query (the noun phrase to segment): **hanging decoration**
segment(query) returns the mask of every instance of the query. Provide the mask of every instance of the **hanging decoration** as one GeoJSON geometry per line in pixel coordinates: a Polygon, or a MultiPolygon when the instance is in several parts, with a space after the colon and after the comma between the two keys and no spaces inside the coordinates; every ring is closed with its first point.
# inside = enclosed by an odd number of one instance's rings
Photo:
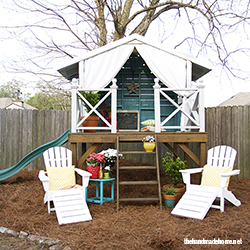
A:
{"type": "Polygon", "coordinates": [[[137,92],[137,88],[141,87],[139,86],[141,85],[135,85],[134,82],[134,70],[132,70],[132,82],[130,86],[127,86],[128,90],[129,90],[129,94],[133,93],[138,94],[137,92]]]}

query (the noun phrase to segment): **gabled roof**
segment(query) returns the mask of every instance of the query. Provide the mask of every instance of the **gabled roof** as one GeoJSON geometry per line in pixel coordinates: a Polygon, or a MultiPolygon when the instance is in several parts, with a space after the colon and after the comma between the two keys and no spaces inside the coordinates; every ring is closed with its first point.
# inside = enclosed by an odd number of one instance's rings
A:
{"type": "Polygon", "coordinates": [[[9,109],[36,109],[36,108],[20,100],[15,100],[9,97],[5,97],[7,98],[0,98],[0,109],[6,109],[4,108],[9,109]]]}
{"type": "Polygon", "coordinates": [[[233,96],[229,99],[225,101],[219,105],[217,105],[221,107],[224,106],[241,106],[250,105],[250,92],[241,92],[233,96]]]}
{"type": "Polygon", "coordinates": [[[79,78],[79,62],[89,59],[98,55],[122,46],[129,45],[133,46],[137,46],[141,44],[148,45],[155,48],[160,50],[164,53],[178,57],[187,61],[192,61],[192,80],[195,81],[210,71],[211,69],[203,64],[197,59],[191,56],[178,52],[174,50],[167,50],[164,45],[160,44],[155,44],[149,41],[144,37],[137,34],[133,34],[133,35],[126,37],[108,44],[102,47],[100,47],[92,51],[87,52],[81,57],[73,59],[66,65],[57,70],[59,73],[63,75],[66,79],[71,80],[74,78],[79,78]]]}

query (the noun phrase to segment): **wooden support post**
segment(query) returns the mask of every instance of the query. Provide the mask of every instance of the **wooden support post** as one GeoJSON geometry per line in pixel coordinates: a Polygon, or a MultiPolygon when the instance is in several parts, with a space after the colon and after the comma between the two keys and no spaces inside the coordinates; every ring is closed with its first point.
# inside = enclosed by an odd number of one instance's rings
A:
{"type": "Polygon", "coordinates": [[[71,143],[72,158],[72,165],[75,165],[75,167],[79,167],[77,165],[77,144],[75,143],[71,143]]]}
{"type": "Polygon", "coordinates": [[[206,164],[206,144],[205,142],[201,142],[200,145],[200,162],[199,166],[202,167],[206,164]]]}
{"type": "MultiPolygon", "coordinates": [[[[190,168],[190,164],[189,166],[190,163],[190,159],[189,156],[185,151],[184,154],[184,159],[186,162],[187,168],[190,168]]],[[[184,144],[188,149],[189,147],[189,143],[184,143],[184,144]]]]}
{"type": "Polygon", "coordinates": [[[177,150],[172,147],[169,143],[164,143],[165,146],[167,146],[169,150],[173,153],[175,154],[173,155],[178,155],[178,154],[177,150]]]}
{"type": "Polygon", "coordinates": [[[199,167],[200,162],[199,158],[183,143],[178,143],[178,146],[192,159],[199,167]]]}
{"type": "Polygon", "coordinates": [[[103,143],[96,143],[91,145],[90,145],[89,149],[86,151],[78,161],[78,164],[79,166],[85,164],[85,161],[89,155],[97,150],[102,144],[103,143]]]}
{"type": "MultiPolygon", "coordinates": [[[[84,155],[87,150],[87,143],[82,143],[81,146],[81,155],[84,155]]],[[[83,164],[79,165],[79,164],[78,162],[78,167],[84,170],[88,169],[86,167],[86,165],[84,161],[83,164]]]]}
{"type": "Polygon", "coordinates": [[[174,143],[174,152],[177,152],[175,153],[174,154],[174,159],[175,161],[178,156],[178,150],[177,143],[174,143]]]}

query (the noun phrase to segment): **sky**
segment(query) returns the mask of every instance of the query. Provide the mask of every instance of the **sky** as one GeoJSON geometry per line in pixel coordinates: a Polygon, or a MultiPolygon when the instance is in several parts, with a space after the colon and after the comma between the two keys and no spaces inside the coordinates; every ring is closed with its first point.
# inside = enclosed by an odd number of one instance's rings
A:
{"type": "MultiPolygon", "coordinates": [[[[202,78],[202,82],[205,86],[205,107],[212,107],[218,105],[239,92],[250,92],[250,81],[242,80],[231,75],[227,76],[225,73],[221,73],[221,67],[213,65],[213,56],[211,57],[207,54],[199,55],[199,59],[211,67],[212,71],[202,78]]],[[[26,74],[7,72],[4,67],[10,63],[15,64],[15,61],[23,60],[23,62],[30,63],[25,60],[25,56],[32,52],[27,50],[25,46],[18,40],[24,31],[28,32],[25,28],[16,33],[7,29],[1,29],[0,44],[0,56],[1,60],[0,69],[0,85],[4,84],[13,79],[26,83],[29,82],[22,90],[24,95],[29,92],[34,92],[34,83],[40,79],[34,78],[30,74],[26,74]]],[[[8,25],[13,24],[24,18],[35,18],[35,14],[30,13],[29,16],[12,12],[2,4],[0,7],[0,25],[8,25]]],[[[173,45],[176,44],[176,36],[166,37],[164,39],[164,34],[159,35],[159,23],[155,23],[150,28],[146,36],[154,42],[158,42],[163,40],[163,44],[166,44],[166,47],[173,49],[173,45]]],[[[250,64],[250,59],[245,56],[236,57],[237,67],[240,69],[248,71],[248,67],[250,64]]],[[[239,42],[236,36],[229,36],[227,45],[230,47],[237,47],[239,42]]],[[[61,66],[62,62],[61,60],[60,63],[56,62],[50,67],[50,72],[57,74],[56,70],[61,66]]],[[[182,47],[182,49],[176,49],[189,55],[189,51],[182,47]]],[[[169,24],[169,28],[175,29],[174,25],[169,24]]],[[[6,0],[1,0],[6,4],[9,2],[6,0]]],[[[249,40],[244,42],[249,43],[249,40]]]]}

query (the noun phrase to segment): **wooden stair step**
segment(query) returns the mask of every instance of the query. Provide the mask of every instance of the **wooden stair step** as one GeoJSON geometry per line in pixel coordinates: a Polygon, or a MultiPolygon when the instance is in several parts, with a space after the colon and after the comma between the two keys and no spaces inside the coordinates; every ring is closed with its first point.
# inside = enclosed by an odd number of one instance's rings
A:
{"type": "Polygon", "coordinates": [[[158,182],[156,181],[122,181],[118,183],[121,185],[140,185],[151,184],[149,185],[154,184],[158,184],[158,182]]]}
{"type": "Polygon", "coordinates": [[[118,200],[123,201],[159,201],[159,197],[150,197],[146,198],[121,198],[118,200]]]}
{"type": "MultiPolygon", "coordinates": [[[[152,165],[148,166],[143,165],[141,166],[120,166],[119,161],[119,156],[117,159],[117,211],[119,211],[119,205],[120,201],[158,201],[159,203],[160,210],[162,210],[162,199],[160,181],[159,161],[158,158],[157,137],[155,138],[156,144],[155,151],[151,152],[142,151],[120,151],[119,148],[121,142],[126,142],[131,143],[135,142],[140,141],[145,137],[145,134],[141,134],[141,135],[135,138],[130,139],[129,140],[127,136],[122,136],[122,138],[121,139],[119,135],[117,138],[117,154],[130,155],[152,155],[155,160],[155,166],[153,162],[152,165]],[[157,185],[158,187],[158,197],[130,198],[120,198],[119,191],[121,185],[157,185]],[[126,181],[120,180],[119,170],[139,170],[143,169],[144,170],[146,169],[155,170],[156,172],[156,180],[149,180],[143,181],[144,180],[136,181],[126,181]]],[[[154,179],[154,177],[151,177],[151,179],[154,179]]]]}
{"type": "Polygon", "coordinates": [[[157,167],[155,166],[123,166],[119,167],[120,171],[121,169],[126,170],[126,169],[129,170],[136,169],[134,170],[141,169],[157,169],[157,167]]]}

